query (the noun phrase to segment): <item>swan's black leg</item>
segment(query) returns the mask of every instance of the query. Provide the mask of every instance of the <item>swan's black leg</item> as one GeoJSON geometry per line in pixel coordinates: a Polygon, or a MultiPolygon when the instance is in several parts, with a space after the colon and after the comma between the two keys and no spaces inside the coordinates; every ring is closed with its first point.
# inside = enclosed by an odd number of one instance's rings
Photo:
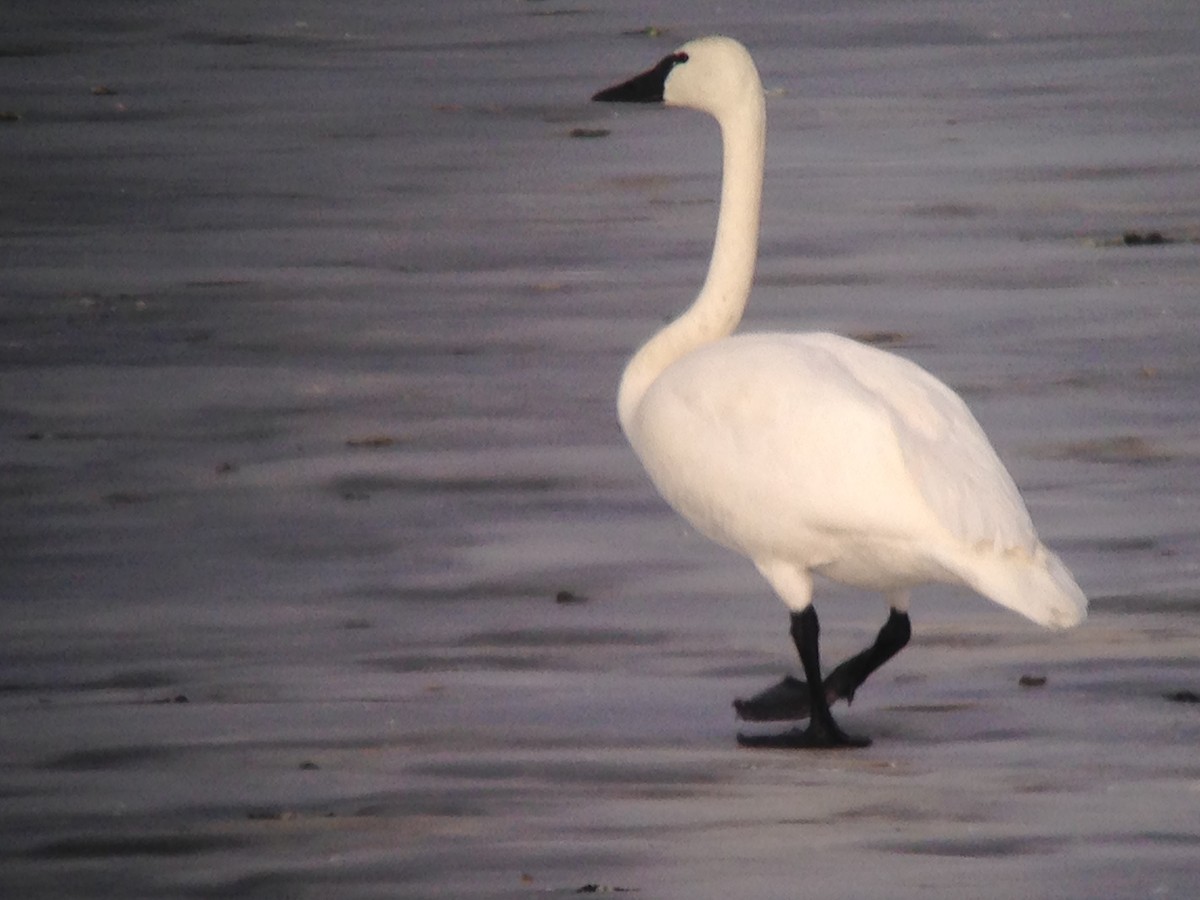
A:
{"type": "Polygon", "coordinates": [[[830,704],[839,699],[845,699],[848,704],[852,702],[856,691],[869,676],[906,646],[911,637],[911,624],[907,613],[893,608],[887,621],[881,629],[872,645],[837,666],[824,682],[825,694],[830,704]]]}
{"type": "Polygon", "coordinates": [[[750,736],[739,734],[737,739],[741,745],[751,747],[788,748],[807,749],[862,747],[870,743],[869,739],[847,735],[837,724],[832,717],[821,676],[819,653],[819,622],[814,607],[808,606],[801,612],[791,614],[791,634],[799,655],[809,688],[810,723],[804,730],[797,728],[779,735],[750,736]]]}
{"type": "MultiPolygon", "coordinates": [[[[911,624],[907,614],[894,608],[871,646],[837,666],[823,682],[827,703],[832,704],[841,698],[851,703],[856,691],[869,676],[906,646],[911,636],[911,624]]],[[[809,692],[806,682],[787,675],[781,682],[747,699],[735,699],[734,706],[739,718],[748,721],[772,721],[801,719],[809,717],[809,692]]]]}

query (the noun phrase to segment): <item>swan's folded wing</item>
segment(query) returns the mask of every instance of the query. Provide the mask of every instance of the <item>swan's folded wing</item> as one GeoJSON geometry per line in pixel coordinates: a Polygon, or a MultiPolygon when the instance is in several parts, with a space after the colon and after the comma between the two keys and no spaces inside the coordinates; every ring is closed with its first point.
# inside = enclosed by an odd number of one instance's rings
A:
{"type": "Polygon", "coordinates": [[[1035,552],[1039,542],[1020,493],[976,420],[960,397],[918,365],[898,356],[846,341],[839,348],[839,355],[850,373],[883,405],[894,424],[894,430],[905,465],[934,516],[953,536],[972,547],[990,547],[1001,553],[1035,552]]]}

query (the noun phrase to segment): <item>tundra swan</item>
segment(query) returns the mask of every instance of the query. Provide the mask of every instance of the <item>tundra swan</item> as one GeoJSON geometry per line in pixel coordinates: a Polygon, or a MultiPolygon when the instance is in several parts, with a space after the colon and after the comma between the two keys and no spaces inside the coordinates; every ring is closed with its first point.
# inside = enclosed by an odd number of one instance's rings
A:
{"type": "Polygon", "coordinates": [[[759,76],[748,50],[734,39],[717,36],[690,41],[638,76],[595,94],[594,101],[664,104],[701,110],[716,118],[722,135],[723,171],[715,242],[705,282],[691,306],[639,348],[623,372],[616,406],[624,433],[662,497],[703,535],[748,557],[790,610],[790,631],[807,681],[791,678],[735,706],[744,720],[809,718],[809,725],[777,735],[738,736],[743,745],[808,748],[865,746],[870,740],[845,734],[830,714],[830,702],[850,699],[868,676],[905,646],[910,637],[909,598],[912,587],[933,581],[965,586],[1049,629],[1072,627],[1085,619],[1087,600],[1061,561],[1041,543],[1010,475],[964,402],[942,382],[906,359],[831,333],[775,333],[734,335],[750,294],[757,253],[765,151],[765,101],[759,76]],[[883,593],[891,611],[874,644],[837,667],[822,680],[817,615],[812,604],[813,574],[883,593]]]}

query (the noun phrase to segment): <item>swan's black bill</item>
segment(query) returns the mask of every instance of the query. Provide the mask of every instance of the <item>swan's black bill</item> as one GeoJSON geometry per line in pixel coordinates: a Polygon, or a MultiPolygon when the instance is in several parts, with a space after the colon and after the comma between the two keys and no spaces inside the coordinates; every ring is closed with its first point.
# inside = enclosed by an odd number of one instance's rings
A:
{"type": "Polygon", "coordinates": [[[655,103],[663,103],[666,78],[676,65],[686,62],[688,58],[687,53],[676,53],[662,59],[655,67],[624,82],[601,91],[593,96],[591,100],[602,102],[655,103]]]}

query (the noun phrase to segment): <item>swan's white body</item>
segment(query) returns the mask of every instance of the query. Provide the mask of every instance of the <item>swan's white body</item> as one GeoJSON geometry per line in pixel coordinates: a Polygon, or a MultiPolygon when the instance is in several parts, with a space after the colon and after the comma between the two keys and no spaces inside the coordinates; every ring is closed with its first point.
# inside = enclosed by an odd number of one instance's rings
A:
{"type": "Polygon", "coordinates": [[[967,407],[953,391],[912,362],[833,334],[749,334],[732,337],[749,297],[756,259],[765,149],[765,104],[760,80],[748,52],[736,41],[716,36],[682,46],[663,84],[663,103],[708,111],[722,127],[724,166],[717,236],[706,282],[691,308],[648,341],[632,358],[622,378],[617,409],[624,432],[661,495],[702,534],[750,558],[794,614],[812,603],[812,573],[882,592],[895,610],[907,609],[909,588],[927,582],[960,583],[1048,628],[1070,627],[1084,620],[1087,600],[1058,558],[1041,544],[1014,484],[967,407]]]}

